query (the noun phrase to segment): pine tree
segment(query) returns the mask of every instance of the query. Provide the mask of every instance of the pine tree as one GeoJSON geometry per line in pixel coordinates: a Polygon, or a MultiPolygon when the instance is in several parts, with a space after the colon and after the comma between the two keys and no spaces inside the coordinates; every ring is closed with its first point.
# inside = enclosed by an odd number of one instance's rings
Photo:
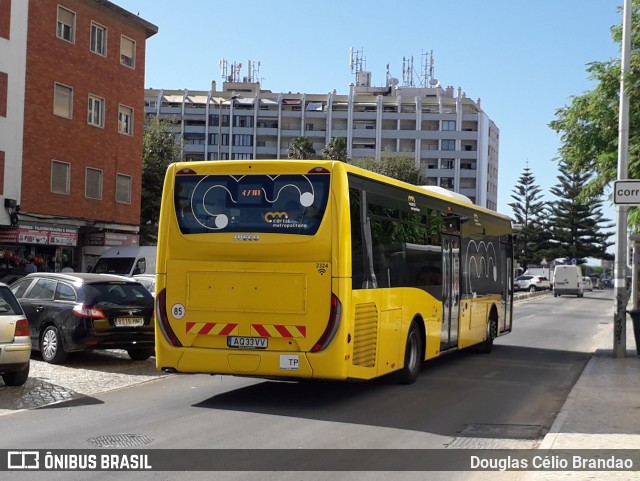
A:
{"type": "Polygon", "coordinates": [[[531,169],[527,165],[519,178],[511,196],[514,202],[508,204],[512,209],[515,222],[522,226],[522,231],[518,234],[516,258],[521,267],[526,270],[529,264],[539,263],[542,259],[546,245],[546,219],[547,209],[543,200],[542,189],[536,184],[534,175],[531,173],[531,169]]]}
{"type": "Polygon", "coordinates": [[[586,257],[606,258],[606,248],[613,244],[607,240],[613,232],[603,230],[611,228],[615,225],[603,217],[602,210],[602,201],[598,198],[583,200],[580,196],[584,186],[589,180],[589,174],[573,170],[566,162],[561,161],[559,167],[560,175],[556,176],[560,183],[551,188],[550,192],[558,198],[552,203],[550,221],[550,228],[552,248],[552,255],[557,258],[576,259],[578,264],[586,263],[586,257]]]}

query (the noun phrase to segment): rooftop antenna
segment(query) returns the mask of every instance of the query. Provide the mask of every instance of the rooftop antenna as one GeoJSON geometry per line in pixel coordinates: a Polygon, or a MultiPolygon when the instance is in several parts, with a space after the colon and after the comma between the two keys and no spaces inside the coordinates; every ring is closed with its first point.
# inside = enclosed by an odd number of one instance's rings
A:
{"type": "Polygon", "coordinates": [[[352,46],[350,49],[350,58],[349,56],[350,63],[351,73],[357,75],[364,70],[366,62],[364,58],[362,50],[356,50],[355,52],[352,46]]]}
{"type": "Polygon", "coordinates": [[[414,82],[413,77],[414,71],[413,64],[414,62],[413,57],[403,57],[403,70],[402,68],[403,76],[403,86],[408,87],[414,87],[414,82]]]}
{"type": "Polygon", "coordinates": [[[248,68],[249,74],[248,81],[251,82],[259,82],[259,77],[258,77],[261,64],[261,62],[259,61],[253,61],[249,60],[248,63],[248,68]]]}
{"type": "Polygon", "coordinates": [[[223,81],[227,81],[229,80],[228,73],[228,63],[226,59],[223,58],[219,60],[219,63],[221,77],[225,80],[223,81]]]}

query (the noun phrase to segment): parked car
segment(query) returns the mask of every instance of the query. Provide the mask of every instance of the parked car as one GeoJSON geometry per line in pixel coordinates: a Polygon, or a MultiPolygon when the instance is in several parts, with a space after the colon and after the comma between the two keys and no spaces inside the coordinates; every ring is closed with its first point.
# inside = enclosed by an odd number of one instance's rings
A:
{"type": "Polygon", "coordinates": [[[584,276],[582,280],[583,284],[583,290],[586,291],[593,291],[593,283],[591,278],[587,276],[584,276]]]}
{"type": "Polygon", "coordinates": [[[551,287],[550,281],[546,277],[537,275],[521,275],[515,279],[514,286],[515,291],[525,291],[534,292],[542,290],[549,290],[551,287]]]}
{"type": "Polygon", "coordinates": [[[602,279],[602,284],[603,288],[611,288],[614,286],[613,279],[609,278],[606,278],[602,279]]]}
{"type": "Polygon", "coordinates": [[[151,294],[155,296],[155,288],[156,278],[155,274],[138,274],[133,276],[133,279],[141,283],[151,294]]]}
{"type": "Polygon", "coordinates": [[[18,301],[8,286],[0,282],[0,373],[4,382],[8,386],[19,386],[24,384],[28,378],[30,367],[31,344],[29,334],[29,325],[24,313],[18,301]]]}
{"type": "Polygon", "coordinates": [[[154,298],[142,284],[130,278],[106,274],[80,273],[42,273],[30,274],[12,284],[11,289],[21,304],[29,323],[32,348],[41,352],[43,360],[50,363],[61,363],[70,352],[92,349],[125,349],[132,360],[145,360],[154,354],[154,325],[153,320],[154,298]]]}

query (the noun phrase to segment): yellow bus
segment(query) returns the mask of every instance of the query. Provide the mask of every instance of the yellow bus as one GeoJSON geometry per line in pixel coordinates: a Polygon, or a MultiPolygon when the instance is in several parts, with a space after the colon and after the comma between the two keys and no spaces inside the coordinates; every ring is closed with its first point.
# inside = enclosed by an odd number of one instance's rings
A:
{"type": "Polygon", "coordinates": [[[510,218],[472,204],[467,198],[450,192],[407,184],[339,161],[301,160],[239,160],[174,163],[166,170],[160,217],[156,274],[156,367],[169,372],[221,374],[283,379],[367,380],[393,373],[402,384],[415,382],[423,362],[469,346],[488,353],[495,338],[512,331],[513,242],[510,218]]]}

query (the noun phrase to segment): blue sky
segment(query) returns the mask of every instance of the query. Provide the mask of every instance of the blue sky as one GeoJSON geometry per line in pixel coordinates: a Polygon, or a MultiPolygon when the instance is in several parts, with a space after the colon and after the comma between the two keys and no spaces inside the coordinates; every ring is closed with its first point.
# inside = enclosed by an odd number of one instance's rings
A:
{"type": "MultiPolygon", "coordinates": [[[[340,94],[348,94],[348,84],[354,80],[349,64],[349,48],[361,51],[366,69],[372,72],[372,85],[384,85],[387,63],[393,76],[402,79],[403,57],[413,57],[414,68],[420,70],[423,54],[433,51],[435,77],[445,86],[461,87],[469,99],[480,99],[484,110],[500,129],[498,211],[511,216],[511,193],[527,162],[547,199],[554,200],[548,189],[556,184],[558,137],[548,126],[557,109],[569,104],[572,98],[594,88],[586,73],[587,63],[620,57],[619,46],[611,40],[610,27],[621,22],[623,0],[539,0],[526,2],[517,0],[406,0],[398,3],[369,0],[278,0],[271,2],[248,0],[225,2],[205,0],[111,0],[159,27],[159,32],[147,41],[145,86],[149,88],[209,90],[214,79],[221,88],[220,59],[244,64],[241,75],[247,75],[246,66],[249,60],[260,63],[259,77],[263,88],[276,92],[326,93],[335,89],[340,94]]],[[[615,219],[615,210],[607,200],[604,214],[610,219],[615,219]]]]}

